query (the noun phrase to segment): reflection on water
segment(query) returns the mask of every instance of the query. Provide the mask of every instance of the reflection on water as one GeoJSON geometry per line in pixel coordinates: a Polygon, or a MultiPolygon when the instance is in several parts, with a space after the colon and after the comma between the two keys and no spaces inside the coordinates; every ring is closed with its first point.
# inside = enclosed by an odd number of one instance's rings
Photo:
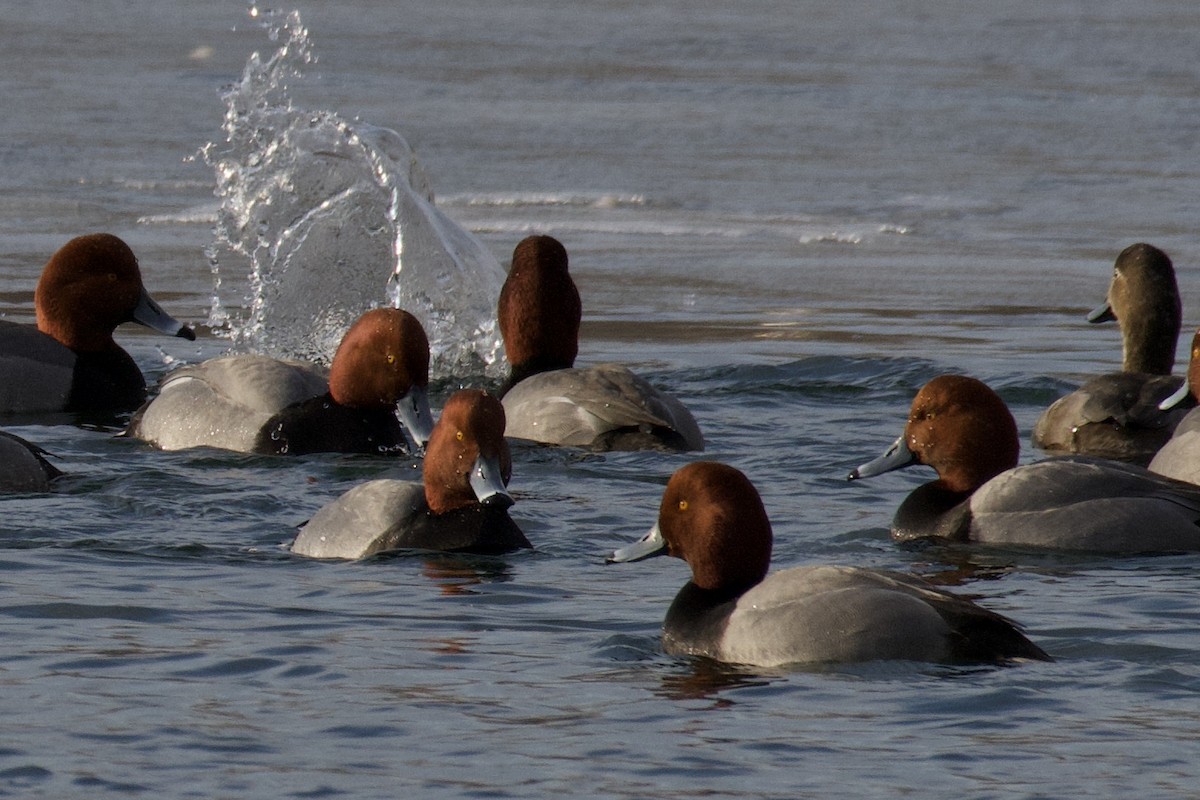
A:
{"type": "Polygon", "coordinates": [[[737,689],[766,686],[771,683],[771,679],[763,675],[761,669],[757,672],[705,658],[688,658],[685,669],[662,676],[657,693],[670,700],[714,700],[714,708],[732,705],[735,701],[723,694],[737,689]]]}
{"type": "Polygon", "coordinates": [[[422,561],[422,574],[434,582],[444,596],[463,596],[476,594],[475,588],[481,584],[513,580],[511,566],[508,562],[497,559],[489,560],[474,556],[442,556],[423,556],[422,561]]]}
{"type": "Polygon", "coordinates": [[[418,643],[423,643],[430,653],[436,656],[463,656],[472,652],[476,643],[472,637],[458,637],[434,638],[418,639],[418,643]]]}

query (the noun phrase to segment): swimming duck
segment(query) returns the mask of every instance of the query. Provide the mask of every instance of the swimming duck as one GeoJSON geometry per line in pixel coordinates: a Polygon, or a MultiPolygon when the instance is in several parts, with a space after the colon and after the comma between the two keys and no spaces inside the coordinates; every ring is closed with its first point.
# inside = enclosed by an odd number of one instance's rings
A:
{"type": "Polygon", "coordinates": [[[498,320],[512,372],[502,393],[510,437],[545,443],[601,450],[703,450],[704,439],[691,413],[676,399],[660,391],[622,365],[610,364],[575,369],[581,313],[579,293],[568,271],[568,256],[562,244],[550,236],[529,236],[515,247],[512,264],[498,301],[498,320]]]}
{"type": "Polygon", "coordinates": [[[49,490],[51,481],[63,474],[45,459],[46,451],[18,436],[4,431],[0,431],[0,491],[17,493],[22,492],[44,492],[49,490]]]}
{"type": "Polygon", "coordinates": [[[795,567],[768,574],[772,543],[771,525],[757,490],[744,474],[731,466],[713,462],[696,462],[680,468],[670,480],[663,495],[657,523],[642,540],[612,553],[609,562],[628,562],[665,554],[684,559],[692,569],[692,579],[680,590],[667,612],[661,641],[667,654],[705,656],[719,661],[769,667],[788,664],[899,659],[949,663],[1006,661],[1014,659],[1050,659],[1006,618],[910,575],[844,566],[795,567]]]}
{"type": "Polygon", "coordinates": [[[916,464],[932,466],[939,478],[914,490],[896,511],[891,527],[894,540],[932,539],[1113,554],[1192,551],[1200,550],[1200,487],[1167,478],[1133,464],[1082,456],[1063,456],[1017,467],[1020,446],[1016,424],[1002,399],[981,381],[960,375],[942,375],[927,383],[916,395],[904,432],[884,454],[850,472],[849,479],[862,479],[916,464]]]}
{"type": "Polygon", "coordinates": [[[195,340],[194,332],[164,312],[144,288],[137,260],[129,246],[115,235],[100,233],[76,237],[56,251],[45,266],[35,290],[36,326],[0,321],[0,413],[86,412],[91,411],[118,412],[134,410],[146,397],[145,379],[131,356],[113,341],[113,331],[123,322],[137,322],[167,335],[195,340]]]}
{"type": "Polygon", "coordinates": [[[1123,371],[1099,376],[1052,404],[1034,425],[1033,444],[1054,453],[1078,453],[1128,461],[1145,465],[1165,442],[1191,405],[1162,412],[1157,404],[1180,386],[1181,378],[1171,375],[1181,321],[1181,305],[1172,262],[1164,252],[1144,242],[1127,247],[1117,258],[1106,302],[1088,315],[1089,322],[1118,321],[1123,337],[1123,371]]]}
{"type": "Polygon", "coordinates": [[[292,547],[292,552],[310,557],[353,559],[402,548],[486,554],[497,554],[532,546],[506,512],[513,502],[505,487],[511,474],[511,460],[504,434],[505,419],[502,404],[483,390],[461,390],[450,397],[432,434],[423,463],[423,482],[382,479],[361,484],[320,509],[302,528],[292,547]]]}
{"type": "Polygon", "coordinates": [[[433,426],[427,395],[430,344],[420,323],[408,312],[388,307],[367,311],[349,328],[336,352],[328,373],[312,364],[244,354],[224,356],[172,372],[162,383],[160,393],[135,414],[126,433],[169,451],[205,445],[240,452],[293,455],[317,452],[388,453],[407,449],[401,421],[419,447],[427,441],[433,426]]]}
{"type": "MultiPolygon", "coordinates": [[[[1200,408],[1191,408],[1175,428],[1172,436],[1154,456],[1149,465],[1150,471],[1190,483],[1200,483],[1200,408]]],[[[1190,399],[1193,403],[1200,388],[1200,330],[1196,331],[1192,340],[1187,378],[1175,393],[1160,403],[1160,409],[1171,410],[1190,399]]]]}

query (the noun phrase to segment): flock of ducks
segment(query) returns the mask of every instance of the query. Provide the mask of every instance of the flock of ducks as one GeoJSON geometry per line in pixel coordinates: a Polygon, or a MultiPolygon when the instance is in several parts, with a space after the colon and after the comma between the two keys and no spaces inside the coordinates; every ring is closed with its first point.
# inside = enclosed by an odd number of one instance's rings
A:
{"type": "MultiPolygon", "coordinates": [[[[133,251],[115,235],[93,234],[71,240],[50,258],[35,290],[36,326],[0,321],[0,413],[133,412],[124,434],[165,450],[201,447],[279,455],[326,452],[423,453],[422,481],[372,480],[355,487],[317,511],[298,533],[291,551],[306,557],[354,559],[400,548],[499,554],[533,546],[507,513],[514,502],[506,488],[513,468],[508,438],[597,450],[703,450],[704,436],[688,408],[621,365],[575,368],[582,306],[563,245],[549,236],[531,236],[517,244],[496,313],[512,371],[498,393],[464,388],[447,399],[435,425],[429,403],[429,342],[419,320],[401,309],[369,310],[348,329],[329,367],[246,354],[227,355],[173,371],[150,397],[138,366],[112,339],[118,324],[137,321],[167,335],[194,339],[194,332],[165,313],[145,291],[133,251]]],[[[1188,387],[1200,387],[1200,332],[1187,380],[1171,377],[1182,312],[1171,260],[1158,248],[1137,243],[1118,256],[1106,303],[1088,319],[1119,321],[1124,339],[1123,371],[1093,379],[1049,408],[1035,426],[1034,443],[1057,456],[1020,467],[1018,428],[1000,396],[974,377],[939,375],[917,393],[902,434],[887,451],[848,474],[855,481],[919,463],[935,469],[938,478],[914,490],[901,504],[890,527],[897,541],[930,539],[1113,554],[1200,551],[1200,417],[1188,387]]],[[[679,469],[665,487],[657,522],[645,537],[608,557],[614,564],[667,554],[686,560],[693,574],[667,610],[662,639],[665,651],[759,666],[889,659],[960,663],[1050,659],[1008,619],[912,575],[852,567],[797,567],[768,574],[772,543],[771,523],[756,489],[743,473],[726,464],[698,460],[679,469]]],[[[41,492],[62,474],[35,444],[0,433],[0,491],[41,492]]]]}

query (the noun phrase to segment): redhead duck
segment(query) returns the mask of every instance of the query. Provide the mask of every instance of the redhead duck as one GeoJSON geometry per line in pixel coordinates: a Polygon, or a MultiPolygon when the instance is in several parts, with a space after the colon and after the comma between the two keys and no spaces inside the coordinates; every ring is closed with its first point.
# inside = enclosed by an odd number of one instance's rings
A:
{"type": "Polygon", "coordinates": [[[344,335],[327,374],[315,365],[254,355],[229,355],[175,371],[162,382],[160,393],[135,414],[126,434],[146,440],[167,451],[202,446],[245,452],[290,455],[320,452],[388,453],[407,448],[400,419],[418,446],[426,443],[433,425],[427,395],[430,344],[420,323],[410,313],[394,308],[377,308],[363,314],[344,335]]]}
{"type": "Polygon", "coordinates": [[[884,454],[850,472],[849,480],[866,478],[919,463],[935,468],[939,478],[914,490],[899,508],[892,523],[892,537],[902,542],[922,538],[1110,554],[1200,551],[1200,487],[1170,479],[1133,464],[1081,456],[1064,456],[1018,467],[1019,441],[1016,424],[1002,399],[984,383],[969,377],[943,374],[926,384],[915,397],[904,432],[884,454]]]}
{"type": "Polygon", "coordinates": [[[757,490],[741,471],[715,462],[696,462],[680,468],[671,478],[663,495],[657,524],[639,541],[610,555],[609,562],[629,562],[667,553],[687,561],[693,577],[676,596],[667,613],[663,630],[663,647],[668,654],[706,656],[720,661],[770,667],[787,664],[898,659],[937,662],[997,662],[1020,658],[1049,660],[1043,651],[1025,638],[1008,619],[914,577],[892,572],[840,566],[793,567],[767,575],[772,547],[771,525],[757,490]]]}
{"type": "Polygon", "coordinates": [[[112,339],[115,328],[123,322],[137,322],[171,336],[194,340],[194,332],[164,312],[145,290],[136,257],[126,243],[112,234],[100,233],[73,238],[53,255],[44,268],[35,291],[36,326],[0,321],[0,413],[88,412],[120,412],[134,410],[146,397],[146,383],[135,361],[112,339]]]}
{"type": "Polygon", "coordinates": [[[483,390],[461,390],[450,397],[430,438],[423,465],[423,482],[379,479],[355,487],[319,510],[302,528],[292,547],[292,552],[310,557],[354,559],[401,548],[488,554],[497,554],[532,546],[506,512],[513,502],[505,487],[511,473],[511,457],[504,437],[505,417],[501,403],[483,390]]]}
{"type": "Polygon", "coordinates": [[[549,444],[603,450],[703,450],[705,440],[687,407],[622,366],[609,364],[588,368],[574,368],[581,314],[580,296],[568,270],[568,256],[562,244],[550,236],[529,236],[515,247],[511,267],[498,300],[498,322],[512,372],[502,393],[510,437],[549,444]]]}
{"type": "Polygon", "coordinates": [[[12,433],[0,431],[0,492],[44,492],[49,490],[50,482],[63,474],[45,459],[46,452],[41,448],[12,433]]]}
{"type": "Polygon", "coordinates": [[[1171,375],[1181,321],[1181,304],[1171,260],[1163,251],[1143,242],[1126,248],[1117,258],[1106,302],[1087,316],[1090,322],[1118,321],[1123,339],[1123,371],[1094,377],[1076,391],[1056,401],[1039,418],[1033,432],[1033,444],[1053,453],[1077,453],[1146,464],[1168,438],[1190,405],[1163,412],[1157,404],[1178,388],[1182,379],[1171,375]]]}
{"type": "MultiPolygon", "coordinates": [[[[1172,436],[1154,456],[1148,465],[1151,471],[1179,480],[1200,484],[1200,408],[1191,408],[1175,428],[1172,436]]],[[[1187,378],[1175,393],[1160,403],[1160,409],[1171,410],[1188,401],[1194,402],[1200,387],[1200,330],[1196,331],[1192,340],[1187,378]]]]}

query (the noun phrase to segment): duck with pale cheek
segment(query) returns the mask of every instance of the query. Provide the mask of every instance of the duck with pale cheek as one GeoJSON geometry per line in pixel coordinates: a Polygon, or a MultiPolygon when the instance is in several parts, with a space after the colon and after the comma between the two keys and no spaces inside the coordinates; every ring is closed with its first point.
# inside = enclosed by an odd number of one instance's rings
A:
{"type": "Polygon", "coordinates": [[[1018,466],[1019,442],[1016,424],[1004,401],[984,383],[966,376],[942,375],[925,384],[915,398],[903,433],[884,454],[850,472],[849,480],[863,479],[914,465],[927,465],[936,471],[937,479],[914,490],[901,504],[891,524],[892,537],[899,541],[927,539],[1110,554],[1200,551],[1200,486],[1169,479],[1134,464],[1082,456],[1066,456],[1018,466]]]}
{"type": "Polygon", "coordinates": [[[1165,252],[1143,242],[1126,248],[1117,258],[1106,302],[1087,316],[1090,322],[1118,321],[1123,339],[1123,371],[1095,377],[1070,394],[1057,400],[1039,418],[1033,432],[1033,444],[1052,453],[1076,453],[1120,460],[1146,465],[1172,434],[1175,427],[1193,404],[1190,398],[1182,405],[1165,411],[1158,404],[1178,388],[1182,378],[1171,375],[1181,321],[1181,305],[1173,265],[1165,252]]]}
{"type": "Polygon", "coordinates": [[[429,343],[423,328],[412,314],[392,307],[367,311],[351,326],[340,343],[328,372],[313,364],[242,354],[221,357],[174,371],[162,382],[159,394],[135,414],[126,433],[169,451],[204,446],[240,452],[295,455],[319,452],[406,453],[405,429],[419,448],[428,440],[433,425],[428,400],[429,343]]]}
{"type": "Polygon", "coordinates": [[[481,390],[460,390],[448,400],[430,438],[423,463],[423,482],[382,479],[359,485],[320,509],[302,528],[292,547],[292,552],[310,557],[352,559],[403,548],[486,554],[500,554],[532,546],[507,513],[514,501],[505,487],[511,475],[511,458],[504,436],[505,421],[503,406],[493,397],[481,390]]]}
{"type": "Polygon", "coordinates": [[[676,451],[703,450],[704,439],[691,413],[680,401],[657,389],[622,365],[606,364],[588,368],[575,368],[581,313],[580,295],[569,273],[567,252],[560,242],[549,236],[530,236],[518,243],[498,304],[498,322],[512,371],[502,395],[508,418],[508,436],[553,445],[581,447],[599,451],[652,449],[676,451]]]}
{"type": "Polygon", "coordinates": [[[840,566],[795,567],[768,574],[772,545],[771,525],[757,491],[744,474],[728,465],[699,461],[679,469],[670,480],[662,499],[657,523],[643,539],[610,555],[609,562],[629,562],[665,554],[684,559],[692,570],[692,579],[678,592],[667,613],[661,638],[667,654],[703,656],[724,662],[770,667],[792,664],[852,662],[892,659],[947,663],[993,663],[1024,659],[1050,660],[1046,653],[1031,642],[1006,618],[912,576],[891,572],[840,566]]]}
{"type": "Polygon", "coordinates": [[[145,379],[133,358],[114,341],[113,333],[121,323],[137,322],[169,336],[195,340],[194,332],[164,312],[144,288],[137,259],[126,243],[112,234],[100,233],[73,238],[53,255],[44,268],[35,291],[36,326],[0,320],[0,413],[93,412],[128,412],[138,407],[147,397],[145,379]]]}

